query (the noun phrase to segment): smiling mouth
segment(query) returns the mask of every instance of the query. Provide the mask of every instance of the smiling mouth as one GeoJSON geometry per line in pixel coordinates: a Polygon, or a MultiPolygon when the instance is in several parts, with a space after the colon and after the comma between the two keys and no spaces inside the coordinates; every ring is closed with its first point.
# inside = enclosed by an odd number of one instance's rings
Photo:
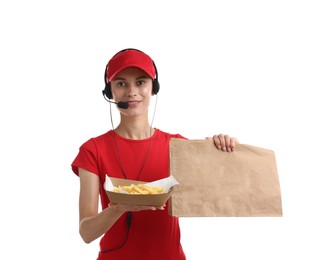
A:
{"type": "Polygon", "coordinates": [[[134,105],[140,103],[140,101],[128,101],[127,103],[130,105],[134,105]]]}

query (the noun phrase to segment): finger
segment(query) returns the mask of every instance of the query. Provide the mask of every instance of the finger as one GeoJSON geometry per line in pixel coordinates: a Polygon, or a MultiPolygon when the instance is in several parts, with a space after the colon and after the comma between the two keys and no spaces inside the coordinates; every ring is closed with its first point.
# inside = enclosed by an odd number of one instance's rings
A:
{"type": "Polygon", "coordinates": [[[225,145],[227,151],[230,152],[231,152],[231,139],[229,135],[224,135],[225,145]]]}
{"type": "Polygon", "coordinates": [[[158,209],[162,210],[165,209],[161,206],[159,207],[155,206],[141,205],[129,205],[129,210],[127,211],[140,211],[149,210],[153,210],[153,211],[158,209]]]}
{"type": "Polygon", "coordinates": [[[234,137],[232,138],[231,139],[231,150],[234,151],[236,147],[239,143],[237,139],[234,137]]]}
{"type": "Polygon", "coordinates": [[[115,203],[109,203],[108,206],[109,208],[113,208],[116,209],[117,208],[117,204],[115,203]]]}
{"type": "Polygon", "coordinates": [[[156,210],[156,207],[152,206],[135,205],[123,204],[113,203],[109,203],[109,207],[115,210],[124,212],[131,211],[151,210],[156,210]]]}
{"type": "Polygon", "coordinates": [[[141,206],[137,209],[142,210],[163,210],[166,208],[163,206],[141,206]]]}
{"type": "Polygon", "coordinates": [[[219,134],[218,136],[220,143],[221,149],[224,151],[226,151],[226,146],[225,135],[223,134],[219,134]]]}
{"type": "Polygon", "coordinates": [[[149,210],[156,210],[156,207],[155,206],[151,206],[135,205],[131,205],[131,210],[134,211],[149,210]]]}
{"type": "Polygon", "coordinates": [[[214,143],[218,150],[221,150],[222,148],[219,138],[217,135],[214,135],[212,139],[213,139],[214,143]]]}

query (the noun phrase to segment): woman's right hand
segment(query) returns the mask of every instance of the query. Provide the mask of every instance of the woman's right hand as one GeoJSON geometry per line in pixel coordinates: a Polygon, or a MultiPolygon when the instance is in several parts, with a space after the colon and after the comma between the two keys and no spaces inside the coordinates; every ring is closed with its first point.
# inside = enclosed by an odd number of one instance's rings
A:
{"type": "Polygon", "coordinates": [[[165,209],[165,205],[161,206],[153,206],[141,205],[127,204],[109,203],[108,207],[119,212],[123,213],[131,211],[135,211],[150,210],[163,210],[165,209]]]}
{"type": "Polygon", "coordinates": [[[160,207],[117,204],[110,203],[108,207],[99,213],[98,211],[99,189],[100,185],[99,178],[96,174],[81,168],[79,168],[80,184],[80,197],[79,204],[80,220],[80,224],[79,229],[81,236],[86,243],[90,243],[101,236],[110,229],[119,218],[126,212],[130,211],[153,210],[163,210],[164,206],[160,207]]]}

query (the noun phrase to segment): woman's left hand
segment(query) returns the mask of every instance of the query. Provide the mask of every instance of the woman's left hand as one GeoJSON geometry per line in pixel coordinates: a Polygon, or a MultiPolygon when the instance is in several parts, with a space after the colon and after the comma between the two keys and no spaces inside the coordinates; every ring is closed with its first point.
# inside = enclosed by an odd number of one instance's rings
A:
{"type": "Polygon", "coordinates": [[[215,135],[212,137],[208,137],[205,139],[209,140],[213,140],[214,143],[217,148],[218,149],[224,151],[230,152],[234,151],[234,150],[239,142],[238,141],[235,137],[230,137],[229,135],[219,134],[220,135],[215,135]]]}

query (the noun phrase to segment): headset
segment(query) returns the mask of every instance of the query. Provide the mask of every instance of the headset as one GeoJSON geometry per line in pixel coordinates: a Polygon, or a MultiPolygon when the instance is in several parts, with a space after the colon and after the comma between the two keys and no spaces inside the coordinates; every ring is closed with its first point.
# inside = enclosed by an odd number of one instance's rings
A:
{"type": "MultiPolygon", "coordinates": [[[[104,90],[102,92],[103,95],[109,99],[113,99],[110,82],[109,83],[106,76],[106,72],[108,68],[108,64],[107,63],[105,70],[104,76],[105,86],[104,90]]],[[[155,77],[153,80],[153,93],[156,94],[159,92],[160,86],[158,79],[158,72],[155,64],[153,60],[152,61],[155,71],[156,76],[155,77]]],[[[128,49],[124,49],[118,52],[113,56],[115,56],[120,53],[129,50],[133,50],[138,51],[142,53],[145,53],[137,49],[131,48],[126,48],[128,49]]]]}

